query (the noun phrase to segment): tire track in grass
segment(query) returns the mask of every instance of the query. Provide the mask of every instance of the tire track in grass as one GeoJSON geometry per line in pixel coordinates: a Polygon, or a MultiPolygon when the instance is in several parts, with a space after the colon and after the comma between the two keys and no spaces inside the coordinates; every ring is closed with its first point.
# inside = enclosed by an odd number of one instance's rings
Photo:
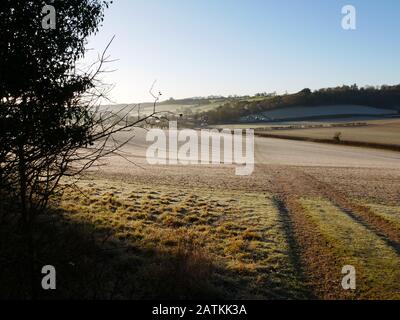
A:
{"type": "Polygon", "coordinates": [[[343,290],[341,283],[342,279],[341,270],[342,266],[338,263],[337,258],[332,250],[330,244],[319,231],[316,225],[307,217],[303,207],[299,204],[298,200],[302,195],[316,192],[309,186],[304,184],[304,181],[288,168],[274,173],[274,190],[275,196],[279,205],[281,215],[286,216],[286,227],[287,233],[293,233],[292,238],[292,254],[299,262],[298,267],[305,277],[306,281],[308,287],[312,288],[314,296],[320,299],[328,300],[353,298],[353,293],[343,290]]]}
{"type": "Polygon", "coordinates": [[[319,198],[307,199],[302,198],[299,202],[303,208],[306,215],[318,228],[318,230],[331,245],[331,251],[334,252],[338,262],[343,266],[348,265],[355,266],[357,273],[357,290],[353,291],[356,299],[400,299],[400,257],[397,252],[376,234],[364,225],[343,212],[339,207],[334,205],[330,201],[319,198]]]}
{"type": "Polygon", "coordinates": [[[400,255],[400,233],[396,225],[391,221],[380,215],[375,214],[373,210],[368,207],[350,200],[341,192],[333,187],[325,183],[306,173],[301,173],[305,182],[306,183],[314,186],[319,190],[321,194],[328,198],[331,202],[338,206],[341,210],[347,214],[352,218],[362,224],[371,231],[375,233],[390,246],[400,255]]]}
{"type": "Polygon", "coordinates": [[[274,196],[273,200],[281,217],[282,228],[285,234],[287,240],[288,250],[288,254],[290,261],[296,272],[298,279],[304,283],[307,296],[311,299],[317,298],[315,295],[311,286],[307,281],[307,278],[302,263],[301,259],[299,246],[294,234],[294,228],[293,224],[291,220],[290,214],[284,202],[281,198],[274,196]]]}
{"type": "Polygon", "coordinates": [[[319,298],[327,300],[340,299],[348,299],[352,295],[342,289],[341,284],[342,278],[340,273],[341,267],[337,262],[337,258],[331,250],[329,242],[324,239],[318,231],[315,225],[307,219],[302,207],[298,204],[297,199],[287,199],[286,202],[287,207],[291,213],[291,217],[294,225],[294,229],[298,243],[299,243],[303,267],[309,280],[308,285],[312,287],[315,294],[319,298]]]}
{"type": "Polygon", "coordinates": [[[377,204],[369,203],[368,203],[364,205],[371,210],[374,214],[380,216],[384,219],[390,223],[397,229],[399,234],[400,234],[400,206],[394,206],[377,204]]]}
{"type": "MultiPolygon", "coordinates": [[[[233,222],[242,228],[241,229],[236,239],[240,241],[246,240],[241,244],[248,248],[253,247],[251,251],[240,249],[240,262],[255,265],[255,274],[240,273],[243,281],[248,281],[249,285],[249,293],[253,294],[255,298],[262,297],[275,300],[300,299],[308,299],[312,297],[309,288],[305,285],[304,278],[300,275],[296,266],[291,258],[291,253],[290,244],[286,236],[280,213],[272,196],[268,194],[252,194],[249,193],[240,195],[238,200],[240,204],[241,209],[225,217],[225,224],[221,225],[229,230],[233,222]],[[245,208],[252,208],[249,212],[245,208]]],[[[232,261],[235,265],[239,261],[232,261]]],[[[225,244],[226,249],[229,249],[229,243],[227,248],[225,244]]]]}
{"type": "Polygon", "coordinates": [[[275,193],[287,209],[293,225],[293,229],[300,253],[300,259],[307,276],[318,297],[325,299],[400,299],[400,264],[399,255],[392,243],[373,226],[353,215],[349,211],[345,212],[336,202],[332,194],[326,195],[326,190],[317,181],[310,179],[297,169],[286,168],[275,174],[275,193]],[[357,291],[346,291],[342,289],[341,282],[343,276],[341,272],[344,265],[354,265],[359,275],[359,285],[357,291]],[[314,207],[310,206],[313,202],[318,202],[314,207]]]}

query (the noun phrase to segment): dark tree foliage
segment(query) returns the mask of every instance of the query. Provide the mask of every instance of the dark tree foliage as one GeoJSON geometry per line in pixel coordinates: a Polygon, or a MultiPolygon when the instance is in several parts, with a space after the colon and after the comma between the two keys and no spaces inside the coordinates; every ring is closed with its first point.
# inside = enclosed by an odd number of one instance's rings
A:
{"type": "Polygon", "coordinates": [[[98,31],[98,27],[103,20],[103,8],[108,6],[107,1],[91,0],[61,0],[54,3],[57,15],[57,26],[55,30],[46,30],[42,28],[42,9],[46,2],[38,0],[2,0],[1,4],[0,19],[0,96],[4,98],[29,98],[33,96],[37,99],[43,99],[52,95],[56,99],[61,90],[64,94],[60,99],[70,96],[76,90],[83,90],[88,83],[83,79],[74,79],[70,77],[77,59],[82,58],[85,52],[85,39],[90,35],[98,31]]]}
{"type": "MultiPolygon", "coordinates": [[[[90,91],[96,89],[97,79],[104,59],[100,59],[99,68],[93,72],[78,72],[75,63],[84,56],[87,37],[96,33],[103,20],[103,12],[109,5],[108,1],[92,0],[65,0],[51,1],[56,10],[56,28],[47,30],[43,28],[42,21],[45,15],[42,11],[46,3],[40,0],[2,0],[0,4],[0,200],[2,205],[7,202],[13,204],[8,206],[19,219],[26,248],[20,262],[30,274],[31,286],[30,297],[35,298],[36,278],[35,241],[33,236],[35,218],[47,205],[62,177],[73,171],[73,163],[82,161],[75,170],[83,169],[93,163],[93,155],[98,157],[102,150],[86,151],[82,157],[79,151],[95,144],[97,139],[105,135],[104,131],[97,129],[101,122],[91,109],[96,98],[90,91]]],[[[10,215],[1,209],[2,222],[5,214],[10,215]]]]}
{"type": "Polygon", "coordinates": [[[52,3],[56,9],[56,28],[47,30],[42,27],[44,1],[36,0],[2,0],[0,10],[0,179],[1,193],[7,192],[18,198],[24,223],[29,222],[37,211],[45,207],[60,179],[69,169],[72,158],[77,149],[93,144],[94,117],[89,108],[86,93],[95,87],[95,73],[79,73],[76,69],[76,61],[84,56],[87,37],[97,32],[103,20],[103,10],[109,6],[108,1],[92,0],[62,0],[52,3]]]}
{"type": "Polygon", "coordinates": [[[60,0],[50,1],[56,12],[56,28],[45,30],[41,22],[47,13],[41,13],[46,3],[41,0],[0,0],[0,226],[16,226],[17,236],[24,245],[16,259],[0,254],[0,263],[17,264],[23,268],[22,274],[30,279],[29,292],[23,292],[22,297],[37,298],[38,277],[40,273],[37,255],[36,238],[41,232],[36,221],[39,215],[47,212],[48,205],[63,188],[72,177],[77,178],[107,155],[114,154],[127,142],[116,139],[114,135],[123,131],[129,131],[155,118],[155,108],[160,96],[154,95],[154,113],[130,121],[130,114],[139,106],[121,108],[119,112],[105,110],[99,105],[105,99],[109,89],[101,80],[101,75],[107,72],[105,65],[111,61],[106,53],[111,41],[95,63],[81,67],[88,37],[95,34],[102,23],[105,10],[113,1],[89,0],[60,0]]]}

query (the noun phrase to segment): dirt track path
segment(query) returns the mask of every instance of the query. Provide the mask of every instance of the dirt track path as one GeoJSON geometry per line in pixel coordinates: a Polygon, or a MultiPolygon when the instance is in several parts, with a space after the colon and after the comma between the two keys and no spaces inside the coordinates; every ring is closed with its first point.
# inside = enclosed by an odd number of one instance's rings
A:
{"type": "Polygon", "coordinates": [[[285,226],[293,236],[290,242],[299,274],[304,274],[317,297],[323,299],[338,299],[355,298],[354,293],[343,290],[341,284],[342,279],[341,270],[343,266],[332,250],[331,243],[319,232],[317,227],[307,216],[302,205],[299,203],[299,199],[307,197],[316,198],[323,198],[328,200],[356,223],[361,225],[378,237],[400,257],[399,234],[389,222],[376,215],[366,207],[354,202],[332,186],[315,178],[300,168],[287,168],[275,171],[273,175],[273,191],[277,200],[278,207],[282,215],[285,226]]]}
{"type": "Polygon", "coordinates": [[[302,207],[298,202],[299,196],[319,194],[309,184],[304,183],[303,176],[298,170],[286,169],[275,172],[273,180],[274,190],[280,212],[286,219],[284,219],[288,233],[294,235],[291,244],[292,253],[295,258],[297,268],[299,273],[304,275],[308,286],[311,287],[316,297],[320,299],[345,299],[349,297],[344,290],[340,287],[341,280],[339,271],[340,267],[336,262],[335,256],[331,251],[329,245],[323,237],[319,233],[316,227],[307,219],[302,207]]]}

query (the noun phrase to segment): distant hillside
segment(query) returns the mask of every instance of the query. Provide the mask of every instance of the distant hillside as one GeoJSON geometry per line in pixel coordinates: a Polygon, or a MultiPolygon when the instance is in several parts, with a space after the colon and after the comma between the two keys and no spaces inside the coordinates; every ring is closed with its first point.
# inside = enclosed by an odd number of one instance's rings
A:
{"type": "MultiPolygon", "coordinates": [[[[156,112],[170,113],[179,114],[189,114],[208,111],[214,108],[218,107],[226,102],[199,104],[189,104],[176,102],[174,103],[169,103],[169,101],[165,101],[157,104],[156,107],[156,112]]],[[[105,105],[100,109],[109,111],[118,112],[122,110],[132,110],[132,113],[136,115],[138,110],[142,116],[151,114],[154,109],[154,103],[141,103],[139,104],[127,104],[105,105]]]]}
{"type": "Polygon", "coordinates": [[[378,88],[372,87],[359,88],[355,85],[332,88],[322,89],[313,92],[309,89],[305,89],[295,94],[286,95],[270,96],[263,99],[254,101],[246,100],[228,102],[212,110],[196,115],[197,120],[206,119],[209,124],[233,123],[255,121],[272,121],[280,119],[293,119],[336,116],[351,115],[391,116],[400,114],[400,85],[394,86],[382,86],[378,88]]]}
{"type": "MultiPolygon", "coordinates": [[[[207,112],[228,103],[243,101],[253,101],[260,100],[260,97],[240,96],[233,97],[213,96],[208,97],[199,97],[180,99],[170,99],[163,101],[157,103],[156,110],[158,112],[170,112],[180,114],[189,114],[207,112]]],[[[117,112],[123,109],[126,110],[133,109],[136,114],[138,109],[142,115],[153,113],[154,103],[152,102],[143,102],[145,103],[140,103],[105,105],[101,106],[101,109],[110,111],[117,112]]]]}
{"type": "MultiPolygon", "coordinates": [[[[324,119],[350,117],[376,118],[400,115],[400,85],[394,86],[369,87],[359,88],[355,85],[330,88],[313,91],[306,89],[294,94],[279,95],[263,93],[252,96],[233,96],[225,97],[221,96],[199,97],[180,99],[170,99],[157,103],[156,111],[172,113],[178,116],[183,115],[186,120],[195,126],[210,124],[211,125],[240,123],[324,119]]],[[[147,102],[138,104],[125,104],[102,106],[102,110],[117,112],[125,108],[124,111],[132,109],[132,115],[136,116],[139,109],[141,115],[147,115],[153,112],[153,103],[147,102]]]]}

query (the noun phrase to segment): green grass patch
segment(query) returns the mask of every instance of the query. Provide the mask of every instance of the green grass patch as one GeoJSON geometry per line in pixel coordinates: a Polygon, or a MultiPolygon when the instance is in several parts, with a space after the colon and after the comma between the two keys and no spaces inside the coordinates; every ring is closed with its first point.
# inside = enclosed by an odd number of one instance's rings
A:
{"type": "Polygon", "coordinates": [[[340,265],[351,265],[355,267],[357,271],[357,289],[354,297],[362,299],[400,299],[400,258],[394,249],[378,236],[366,227],[354,220],[345,213],[328,201],[320,199],[302,199],[301,202],[309,219],[315,223],[321,233],[331,246],[334,251],[340,265]]]}
{"type": "Polygon", "coordinates": [[[381,217],[387,221],[395,227],[400,233],[400,206],[394,206],[375,204],[367,204],[366,206],[370,209],[371,209],[374,214],[381,217]]]}

